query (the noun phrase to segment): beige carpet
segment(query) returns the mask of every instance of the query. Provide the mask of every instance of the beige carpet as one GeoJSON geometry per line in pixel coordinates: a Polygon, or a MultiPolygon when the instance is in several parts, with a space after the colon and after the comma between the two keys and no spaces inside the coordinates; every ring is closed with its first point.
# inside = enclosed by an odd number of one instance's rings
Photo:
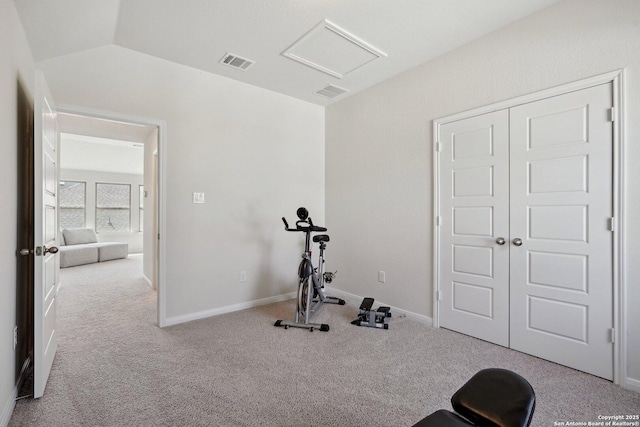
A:
{"type": "Polygon", "coordinates": [[[140,257],[64,269],[58,307],[59,347],[44,397],[36,401],[30,399],[18,402],[9,426],[410,426],[435,410],[450,407],[449,398],[474,372],[491,366],[515,370],[531,382],[539,399],[531,426],[554,426],[554,422],[597,421],[598,415],[639,414],[640,394],[615,386],[610,382],[523,354],[442,329],[433,329],[408,318],[393,317],[388,331],[351,326],[358,306],[324,306],[316,319],[331,325],[329,333],[273,327],[275,319],[292,319],[294,301],[287,301],[162,329],[156,328],[156,297],[142,278],[140,257]]]}

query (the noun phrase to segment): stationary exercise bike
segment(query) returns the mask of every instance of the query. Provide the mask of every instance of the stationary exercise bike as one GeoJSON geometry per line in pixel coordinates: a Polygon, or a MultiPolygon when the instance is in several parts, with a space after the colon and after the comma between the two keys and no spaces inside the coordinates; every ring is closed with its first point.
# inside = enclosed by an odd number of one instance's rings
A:
{"type": "Polygon", "coordinates": [[[313,236],[313,242],[319,243],[319,257],[317,269],[313,266],[311,258],[311,233],[320,232],[327,232],[326,228],[314,225],[306,208],[300,207],[297,211],[298,220],[295,228],[290,228],[286,219],[282,217],[287,232],[305,232],[305,249],[298,270],[298,277],[297,306],[294,322],[286,322],[278,319],[273,326],[288,328],[289,327],[305,328],[311,331],[318,329],[322,331],[329,331],[329,324],[310,323],[311,316],[325,303],[344,305],[345,301],[335,297],[326,296],[324,292],[324,284],[332,281],[335,276],[333,272],[324,272],[324,251],[329,240],[329,235],[321,234],[313,236]]]}

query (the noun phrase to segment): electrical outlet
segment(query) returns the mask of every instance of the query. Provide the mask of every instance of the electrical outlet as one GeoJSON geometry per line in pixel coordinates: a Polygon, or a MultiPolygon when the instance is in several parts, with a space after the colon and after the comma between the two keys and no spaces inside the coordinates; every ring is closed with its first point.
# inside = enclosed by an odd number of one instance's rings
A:
{"type": "Polygon", "coordinates": [[[13,346],[14,350],[16,349],[18,341],[18,327],[16,326],[14,326],[13,342],[13,346]]]}
{"type": "Polygon", "coordinates": [[[385,283],[386,278],[385,273],[385,271],[378,271],[378,281],[382,283],[385,283]]]}
{"type": "Polygon", "coordinates": [[[240,282],[246,282],[247,280],[247,272],[245,271],[240,271],[240,282]]]}

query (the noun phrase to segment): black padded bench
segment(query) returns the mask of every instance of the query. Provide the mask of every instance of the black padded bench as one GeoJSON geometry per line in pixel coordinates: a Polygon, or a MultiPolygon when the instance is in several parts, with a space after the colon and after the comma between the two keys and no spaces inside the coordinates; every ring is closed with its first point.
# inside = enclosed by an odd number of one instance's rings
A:
{"type": "Polygon", "coordinates": [[[529,427],[535,407],[535,393],[528,381],[519,375],[509,370],[494,368],[490,368],[478,372],[452,396],[451,401],[455,413],[443,409],[435,412],[418,422],[412,427],[467,427],[471,426],[488,427],[529,427]]]}

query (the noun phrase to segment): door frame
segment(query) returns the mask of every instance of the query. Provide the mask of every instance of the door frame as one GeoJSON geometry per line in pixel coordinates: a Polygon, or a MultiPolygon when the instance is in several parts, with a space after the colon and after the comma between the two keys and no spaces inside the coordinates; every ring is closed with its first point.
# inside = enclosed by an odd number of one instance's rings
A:
{"type": "Polygon", "coordinates": [[[627,318],[625,305],[627,290],[627,282],[625,274],[626,255],[624,234],[620,231],[625,230],[626,197],[625,164],[625,89],[625,69],[620,69],[610,72],[522,96],[517,97],[433,120],[432,125],[433,137],[432,142],[433,164],[433,251],[433,326],[439,329],[440,261],[440,180],[439,154],[440,144],[440,126],[452,122],[564,94],[611,82],[613,89],[613,172],[613,305],[613,325],[615,333],[613,339],[613,378],[615,384],[628,388],[627,375],[627,318]]]}
{"type": "Polygon", "coordinates": [[[86,116],[100,119],[118,121],[141,125],[157,127],[158,131],[158,153],[157,176],[157,196],[158,233],[157,282],[157,323],[160,328],[167,326],[166,317],[166,246],[165,242],[166,230],[166,151],[167,138],[166,121],[153,119],[95,109],[67,104],[57,104],[58,112],[86,116]]]}

